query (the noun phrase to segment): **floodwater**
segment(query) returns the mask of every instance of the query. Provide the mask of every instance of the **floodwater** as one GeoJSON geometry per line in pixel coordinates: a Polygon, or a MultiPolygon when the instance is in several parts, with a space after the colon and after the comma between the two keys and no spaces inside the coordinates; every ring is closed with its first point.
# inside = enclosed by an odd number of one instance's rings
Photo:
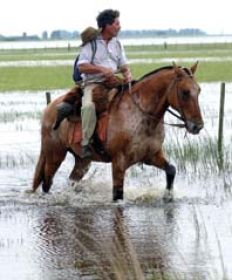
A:
{"type": "MultiPolygon", "coordinates": [[[[232,35],[207,35],[205,36],[179,36],[181,37],[176,36],[172,37],[168,36],[160,37],[145,37],[137,38],[139,37],[131,38],[120,38],[121,42],[125,45],[151,45],[174,44],[196,44],[213,43],[211,44],[220,43],[232,43],[232,35]]],[[[20,41],[8,42],[0,41],[0,49],[27,49],[48,48],[56,48],[67,47],[67,48],[80,46],[81,40],[49,40],[45,41],[20,41]]]]}
{"type": "MultiPolygon", "coordinates": [[[[62,60],[57,59],[55,60],[41,60],[37,61],[33,60],[9,61],[0,61],[0,67],[33,67],[38,66],[36,67],[43,66],[47,67],[50,66],[68,66],[73,65],[73,61],[72,59],[62,60]]],[[[158,58],[160,59],[154,58],[155,59],[148,58],[144,58],[128,59],[128,63],[131,64],[135,64],[144,63],[148,64],[157,63],[170,63],[170,61],[174,61],[177,63],[190,63],[190,62],[194,63],[199,60],[199,57],[194,57],[190,58],[188,57],[184,58],[174,57],[168,57],[164,58],[158,58]]],[[[232,61],[232,57],[231,56],[223,57],[217,57],[213,56],[215,57],[205,57],[200,59],[201,62],[212,62],[210,61],[218,62],[227,61],[232,61]]],[[[74,56],[77,54],[73,54],[74,56]]]]}
{"type": "MultiPolygon", "coordinates": [[[[111,168],[110,164],[93,163],[88,173],[80,183],[73,185],[67,180],[74,162],[72,156],[68,155],[55,177],[50,194],[45,195],[39,190],[35,195],[27,192],[31,187],[34,170],[40,147],[40,114],[46,105],[45,92],[20,92],[0,94],[0,252],[0,279],[19,280],[109,279],[150,279],[156,272],[169,279],[232,279],[232,220],[231,216],[232,206],[231,194],[232,176],[230,172],[232,164],[231,146],[232,136],[232,111],[231,107],[232,85],[227,83],[226,90],[224,129],[224,145],[226,150],[227,168],[224,172],[219,172],[210,157],[185,165],[175,153],[169,153],[170,161],[177,166],[177,174],[175,183],[174,202],[164,204],[162,198],[165,187],[165,175],[160,171],[151,167],[138,165],[129,169],[126,175],[125,186],[125,201],[112,204],[111,168]]],[[[201,84],[202,91],[200,102],[205,122],[205,128],[199,136],[188,135],[181,129],[166,127],[165,147],[182,147],[186,142],[195,145],[207,147],[217,137],[220,83],[201,84]]],[[[60,95],[63,91],[53,91],[52,98],[60,95]]],[[[167,122],[176,122],[172,116],[167,116],[167,122]]]]}

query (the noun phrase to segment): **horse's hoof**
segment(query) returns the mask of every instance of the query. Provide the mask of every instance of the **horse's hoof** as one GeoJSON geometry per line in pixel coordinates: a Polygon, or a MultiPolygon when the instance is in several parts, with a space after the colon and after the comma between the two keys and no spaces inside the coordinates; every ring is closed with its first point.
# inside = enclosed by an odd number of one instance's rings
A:
{"type": "Polygon", "coordinates": [[[173,202],[174,199],[173,190],[166,190],[164,194],[163,199],[165,203],[172,202],[173,202]]]}
{"type": "Polygon", "coordinates": [[[114,188],[113,193],[113,202],[117,202],[119,200],[123,200],[123,190],[118,189],[114,188]]]}

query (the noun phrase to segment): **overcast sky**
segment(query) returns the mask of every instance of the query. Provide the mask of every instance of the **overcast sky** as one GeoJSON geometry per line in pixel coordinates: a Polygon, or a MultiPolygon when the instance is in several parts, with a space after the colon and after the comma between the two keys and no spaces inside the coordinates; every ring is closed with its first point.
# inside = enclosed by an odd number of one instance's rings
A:
{"type": "Polygon", "coordinates": [[[186,0],[163,0],[159,1],[155,0],[138,0],[136,1],[128,0],[37,0],[1,0],[0,31],[0,35],[21,35],[24,31],[29,35],[36,34],[40,35],[44,31],[50,32],[57,29],[62,29],[72,31],[81,31],[89,25],[96,26],[96,17],[98,13],[104,9],[109,8],[118,9],[121,14],[120,19],[123,30],[134,29],[165,29],[172,28],[178,30],[184,28],[198,28],[210,34],[232,34],[232,17],[231,0],[222,0],[218,1],[206,0],[196,0],[192,1],[186,0]]]}

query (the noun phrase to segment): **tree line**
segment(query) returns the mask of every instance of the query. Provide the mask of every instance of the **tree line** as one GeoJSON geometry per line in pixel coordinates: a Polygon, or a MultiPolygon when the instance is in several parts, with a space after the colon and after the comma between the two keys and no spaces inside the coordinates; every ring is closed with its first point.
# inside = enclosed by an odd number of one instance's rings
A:
{"type": "MultiPolygon", "coordinates": [[[[159,30],[154,29],[148,30],[123,30],[121,31],[119,36],[122,38],[139,37],[151,37],[184,36],[192,36],[207,35],[206,32],[196,28],[185,28],[183,29],[177,30],[173,29],[159,30]]],[[[42,36],[34,35],[29,35],[25,32],[20,36],[6,36],[0,35],[0,40],[3,41],[17,41],[24,40],[22,41],[51,40],[75,40],[80,38],[80,33],[81,32],[77,31],[57,30],[53,30],[49,35],[47,31],[45,31],[40,35],[42,36]]]]}

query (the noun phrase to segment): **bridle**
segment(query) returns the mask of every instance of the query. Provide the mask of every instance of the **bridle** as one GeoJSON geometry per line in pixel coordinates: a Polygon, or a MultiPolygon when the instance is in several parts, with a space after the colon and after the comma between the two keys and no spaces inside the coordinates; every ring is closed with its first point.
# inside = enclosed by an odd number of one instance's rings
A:
{"type": "MultiPolygon", "coordinates": [[[[178,85],[178,82],[182,79],[178,77],[173,77],[175,78],[171,81],[170,85],[165,92],[164,96],[167,96],[174,86],[176,87],[176,92],[178,100],[180,111],[181,113],[179,114],[169,108],[167,108],[167,110],[170,114],[174,116],[178,119],[184,123],[181,124],[175,124],[167,123],[163,121],[163,124],[177,127],[181,128],[185,128],[186,126],[186,119],[183,111],[182,108],[180,100],[180,93],[178,85]]],[[[145,111],[138,102],[137,102],[132,93],[131,84],[128,91],[131,98],[133,102],[139,110],[141,112],[148,117],[157,120],[155,121],[159,121],[160,119],[158,116],[150,112],[145,111]]],[[[192,74],[189,74],[189,77],[192,77],[192,74]]]]}

